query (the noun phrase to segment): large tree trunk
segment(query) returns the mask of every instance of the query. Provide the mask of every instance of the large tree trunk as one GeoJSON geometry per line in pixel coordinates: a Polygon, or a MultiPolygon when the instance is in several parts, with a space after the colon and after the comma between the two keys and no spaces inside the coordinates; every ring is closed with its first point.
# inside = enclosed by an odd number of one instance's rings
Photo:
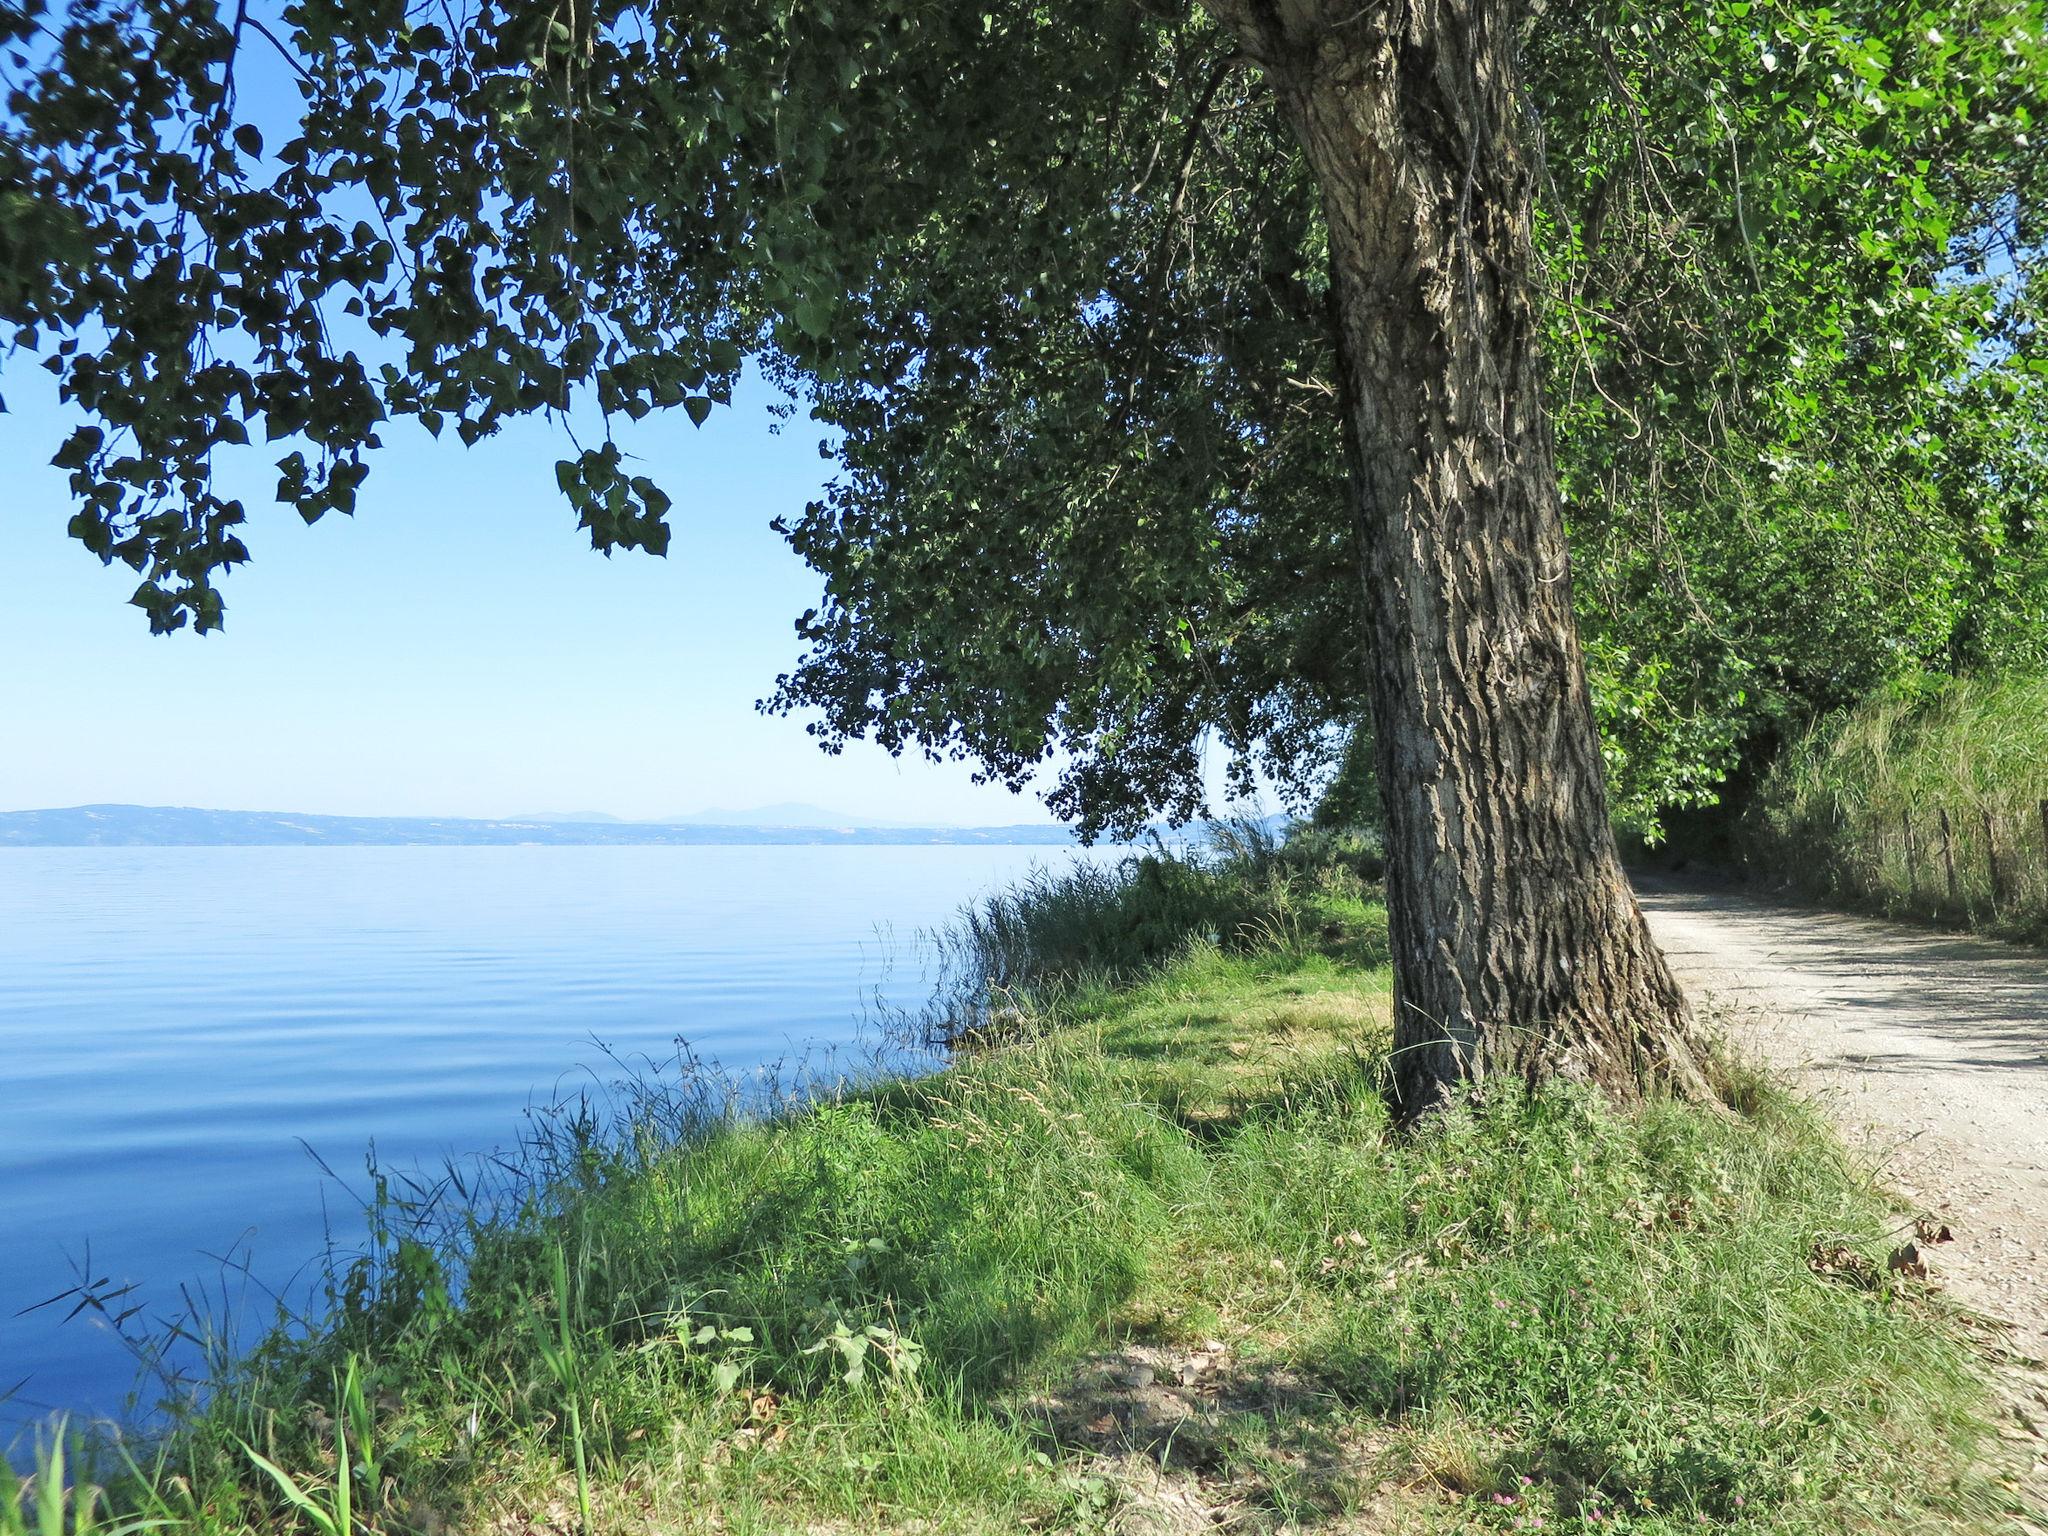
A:
{"type": "Polygon", "coordinates": [[[1521,133],[1515,30],[1526,7],[1506,0],[1209,0],[1272,79],[1324,192],[1353,441],[1381,783],[1388,825],[1397,1084],[1404,1113],[1421,1112],[1462,1080],[1582,1078],[1630,1100],[1658,1083],[1692,1096],[1708,1092],[1685,1000],[1652,939],[1622,868],[1609,824],[1602,759],[1577,634],[1538,346],[1531,221],[1535,164],[1521,133]]]}

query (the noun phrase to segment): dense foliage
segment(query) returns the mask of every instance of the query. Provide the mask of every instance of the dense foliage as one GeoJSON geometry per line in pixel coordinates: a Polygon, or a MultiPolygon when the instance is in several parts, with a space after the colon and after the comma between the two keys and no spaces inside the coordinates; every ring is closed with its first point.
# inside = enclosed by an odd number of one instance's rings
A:
{"type": "Polygon", "coordinates": [[[2048,941],[2048,675],[1958,680],[1882,695],[1826,717],[1792,742],[1771,768],[1738,828],[1741,853],[1755,873],[1830,898],[1874,905],[1884,910],[1966,923],[2038,942],[2048,941]]]}
{"type": "MultiPolygon", "coordinates": [[[[1916,667],[1982,663],[2036,647],[2048,616],[2048,557],[2032,518],[2041,488],[2042,357],[2030,289],[2043,171],[2026,133],[2047,70],[2037,14],[1971,5],[1949,15],[1737,6],[1606,10],[1531,35],[1535,87],[1552,168],[1544,216],[1560,445],[1579,561],[1579,596],[1620,816],[1647,826],[1661,808],[1705,799],[1756,737],[1916,667]]],[[[1297,189],[1270,185],[1282,153],[1256,78],[1184,69],[1187,116],[1202,126],[1165,232],[1133,262],[1124,230],[1083,226],[1105,244],[1070,268],[1065,304],[1018,311],[1001,284],[1023,255],[977,259],[949,287],[967,377],[904,377],[880,400],[858,387],[825,385],[819,409],[844,430],[845,475],[793,533],[827,577],[831,602],[805,628],[815,648],[781,698],[824,707],[836,732],[1009,747],[1020,765],[1053,722],[1083,754],[1065,790],[1068,809],[1188,804],[1201,724],[1285,782],[1315,766],[1364,696],[1351,531],[1336,517],[1346,475],[1317,220],[1297,189]]]]}
{"type": "Polygon", "coordinates": [[[1579,218],[1555,229],[1581,264],[1560,274],[1553,308],[1560,440],[1579,563],[1578,600],[1624,818],[1709,795],[1740,752],[1896,677],[2038,655],[2048,606],[2048,548],[2035,521],[2044,486],[2040,427],[2047,370],[2029,280],[2042,252],[2043,162],[2029,135],[2047,76],[2039,10],[2003,6],[1806,8],[1736,4],[1669,9],[1610,49],[1613,93],[1585,97],[1587,154],[1552,158],[1579,218]]]}
{"type": "MultiPolygon", "coordinates": [[[[1098,3],[1078,14],[878,0],[836,10],[751,0],[687,7],[475,5],[425,17],[383,0],[297,0],[277,13],[192,0],[14,0],[0,12],[0,315],[91,420],[58,450],[80,502],[72,533],[143,575],[135,599],[159,629],[221,622],[217,575],[245,559],[242,505],[214,490],[214,451],[259,437],[280,445],[278,496],[309,518],[355,508],[379,438],[401,416],[472,441],[519,412],[709,413],[751,356],[823,422],[839,470],[824,500],[785,524],[826,585],[776,705],[815,712],[817,734],[962,755],[1013,781],[1063,753],[1054,804],[1092,829],[1198,810],[1205,741],[1290,783],[1313,778],[1362,708],[1359,585],[1318,208],[1262,78],[1200,9],[1098,3]],[[302,99],[267,136],[237,88],[252,50],[285,57],[302,99]]],[[[1528,25],[1529,110],[1549,161],[1539,218],[1549,274],[1554,401],[1597,701],[1623,817],[1707,798],[1747,745],[1907,669],[2002,661],[2041,645],[2048,587],[2038,529],[2043,357],[2030,281],[2041,250],[2043,14],[2032,0],[1666,7],[1607,0],[1528,25]]],[[[599,548],[667,549],[669,499],[605,438],[564,458],[557,479],[599,548]]]]}
{"type": "MultiPolygon", "coordinates": [[[[1308,942],[1322,930],[1329,900],[1359,900],[1383,871],[1377,847],[1351,830],[1297,825],[1282,839],[1257,822],[1214,824],[1194,846],[1173,849],[1160,843],[1112,864],[1077,863],[1067,869],[1041,869],[966,908],[941,942],[948,976],[937,1021],[943,1029],[979,1029],[993,1016],[1013,1017],[1018,999],[1058,994],[1079,983],[1112,985],[1144,976],[1182,955],[1191,942],[1207,942],[1233,954],[1308,942]]],[[[1366,950],[1353,955],[1362,964],[1378,964],[1383,956],[1366,950]]]]}

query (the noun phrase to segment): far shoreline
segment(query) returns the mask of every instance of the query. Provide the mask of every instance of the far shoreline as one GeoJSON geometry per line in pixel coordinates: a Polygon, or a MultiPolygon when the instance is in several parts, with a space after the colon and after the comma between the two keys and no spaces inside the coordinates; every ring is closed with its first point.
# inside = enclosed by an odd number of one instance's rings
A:
{"type": "Polygon", "coordinates": [[[0,848],[52,847],[631,846],[1003,846],[1071,848],[1081,846],[1071,829],[1061,825],[1022,824],[984,827],[824,826],[773,826],[408,817],[362,817],[118,805],[89,805],[59,809],[0,812],[0,848]]]}

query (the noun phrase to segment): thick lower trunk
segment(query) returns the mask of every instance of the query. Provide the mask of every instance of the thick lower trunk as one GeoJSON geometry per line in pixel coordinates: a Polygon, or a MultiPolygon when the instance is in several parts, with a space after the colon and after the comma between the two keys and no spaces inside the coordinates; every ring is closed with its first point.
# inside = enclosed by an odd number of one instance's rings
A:
{"type": "Polygon", "coordinates": [[[1389,897],[1396,979],[1395,1069],[1404,1112],[1424,1110],[1461,1080],[1582,1078],[1629,1099],[1660,1083],[1692,1096],[1707,1092],[1685,1002],[1649,932],[1621,866],[1608,819],[1603,766],[1572,609],[1567,555],[1540,367],[1531,239],[1533,163],[1520,140],[1514,28],[1522,7],[1507,0],[1335,0],[1326,14],[1320,0],[1217,0],[1215,6],[1271,75],[1324,191],[1351,424],[1374,680],[1372,703],[1388,829],[1389,897]]]}

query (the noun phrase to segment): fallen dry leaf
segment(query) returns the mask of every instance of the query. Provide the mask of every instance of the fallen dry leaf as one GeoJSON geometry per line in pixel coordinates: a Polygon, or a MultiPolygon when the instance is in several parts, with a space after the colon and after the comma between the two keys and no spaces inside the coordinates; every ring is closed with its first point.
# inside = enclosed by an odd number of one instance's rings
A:
{"type": "Polygon", "coordinates": [[[1844,1244],[1820,1241],[1814,1244],[1808,1255],[1808,1266],[1811,1271],[1826,1278],[1837,1278],[1864,1288],[1874,1287],[1877,1278],[1874,1264],[1865,1254],[1844,1244]]]}
{"type": "Polygon", "coordinates": [[[1916,1244],[1909,1242],[1893,1250],[1887,1261],[1887,1267],[1890,1272],[1906,1278],[1925,1281],[1928,1277],[1928,1270],[1916,1244]]]}

